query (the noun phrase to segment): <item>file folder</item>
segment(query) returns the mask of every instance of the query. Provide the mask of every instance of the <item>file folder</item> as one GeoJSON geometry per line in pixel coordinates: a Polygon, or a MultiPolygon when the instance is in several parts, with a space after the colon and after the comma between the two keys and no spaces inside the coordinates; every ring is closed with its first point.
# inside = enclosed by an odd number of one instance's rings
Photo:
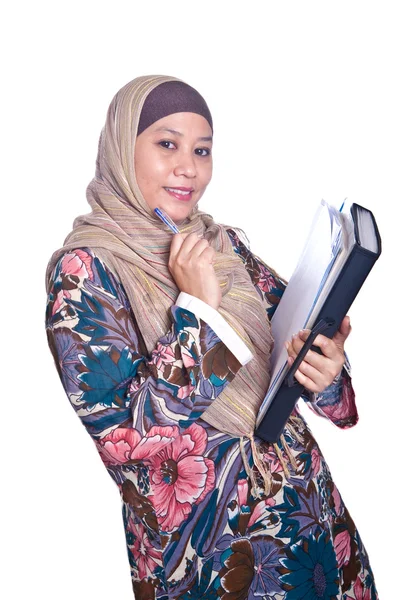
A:
{"type": "Polygon", "coordinates": [[[355,203],[350,207],[350,214],[354,229],[354,241],[347,258],[339,272],[327,297],[319,311],[312,326],[310,334],[303,347],[275,394],[267,402],[263,402],[257,421],[255,434],[266,442],[276,442],[279,438],[290,415],[297,401],[304,392],[305,388],[293,377],[300,363],[310,348],[322,355],[320,348],[312,345],[316,336],[320,333],[330,338],[335,334],[376,261],[381,253],[381,239],[374,215],[367,209],[355,203]]]}

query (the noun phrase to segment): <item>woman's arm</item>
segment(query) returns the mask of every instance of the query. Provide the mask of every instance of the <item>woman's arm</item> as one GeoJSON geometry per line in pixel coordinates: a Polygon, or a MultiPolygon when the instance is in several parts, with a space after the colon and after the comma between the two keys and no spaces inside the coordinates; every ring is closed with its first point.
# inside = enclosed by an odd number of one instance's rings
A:
{"type": "MultiPolygon", "coordinates": [[[[358,421],[358,414],[355,399],[355,394],[352,386],[350,362],[345,352],[346,361],[342,370],[340,377],[323,391],[318,393],[313,393],[305,390],[302,396],[313,412],[320,416],[327,418],[340,428],[348,428],[354,426],[358,421]]],[[[271,319],[287,286],[287,281],[282,278],[258,257],[251,252],[246,236],[239,230],[231,228],[226,230],[231,238],[235,252],[241,257],[257,290],[268,306],[267,311],[268,318],[271,319]]]]}
{"type": "Polygon", "coordinates": [[[177,298],[180,304],[171,307],[171,328],[158,342],[152,353],[148,356],[133,313],[123,287],[92,250],[85,248],[66,253],[58,262],[54,270],[51,290],[47,299],[46,326],[48,340],[60,378],[70,401],[85,427],[101,450],[105,447],[99,440],[112,433],[113,440],[128,447],[155,427],[188,426],[199,417],[232,379],[243,364],[252,357],[241,340],[232,338],[232,329],[224,327],[225,320],[213,308],[209,313],[201,301],[187,294],[177,298]],[[213,320],[215,330],[202,318],[187,308],[188,306],[213,320]]]}

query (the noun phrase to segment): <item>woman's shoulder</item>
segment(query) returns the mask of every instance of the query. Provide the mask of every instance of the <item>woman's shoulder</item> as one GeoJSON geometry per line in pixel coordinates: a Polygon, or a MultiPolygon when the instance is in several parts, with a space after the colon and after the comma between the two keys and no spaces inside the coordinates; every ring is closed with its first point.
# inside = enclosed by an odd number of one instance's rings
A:
{"type": "Polygon", "coordinates": [[[104,261],[99,257],[94,249],[87,247],[78,247],[80,248],[67,249],[59,255],[52,272],[52,278],[53,282],[61,279],[69,281],[71,285],[82,285],[86,279],[95,283],[100,283],[99,278],[102,279],[104,272],[107,277],[114,277],[110,269],[104,261]]]}
{"type": "Polygon", "coordinates": [[[61,294],[70,297],[74,297],[74,292],[79,292],[80,299],[82,292],[92,296],[100,294],[115,298],[123,306],[128,309],[130,308],[129,302],[125,291],[122,284],[116,276],[110,266],[101,258],[97,254],[95,249],[87,247],[81,247],[66,250],[59,256],[52,273],[51,280],[51,288],[50,295],[54,297],[61,294]]]}
{"type": "Polygon", "coordinates": [[[241,244],[250,252],[250,242],[245,232],[240,228],[236,226],[235,227],[231,226],[225,226],[226,231],[231,239],[233,245],[238,246],[241,244]]]}
{"type": "Polygon", "coordinates": [[[279,275],[277,271],[250,250],[250,242],[245,232],[240,227],[224,226],[231,240],[235,252],[241,257],[253,280],[259,284],[260,281],[266,281],[269,283],[265,287],[275,287],[283,291],[287,284],[287,281],[279,275]]]}

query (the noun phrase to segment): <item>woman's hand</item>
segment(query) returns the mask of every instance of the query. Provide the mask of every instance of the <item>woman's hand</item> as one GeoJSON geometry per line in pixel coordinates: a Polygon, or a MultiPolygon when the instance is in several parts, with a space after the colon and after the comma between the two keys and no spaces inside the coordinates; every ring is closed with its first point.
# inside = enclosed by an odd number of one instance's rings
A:
{"type": "Polygon", "coordinates": [[[222,296],[220,285],[214,270],[213,264],[215,260],[215,252],[206,239],[200,238],[196,233],[185,234],[179,233],[174,235],[172,240],[168,265],[170,271],[179,289],[202,300],[217,310],[221,302],[222,296]]]}
{"type": "MultiPolygon", "coordinates": [[[[319,347],[323,351],[323,356],[311,350],[308,351],[295,374],[296,379],[311,392],[321,392],[332,383],[335,377],[340,374],[345,361],[344,350],[344,344],[351,331],[350,319],[347,315],[343,320],[338,330],[331,339],[321,334],[317,335],[313,344],[319,347]]],[[[293,336],[291,342],[284,342],[289,356],[288,361],[289,366],[291,366],[304,344],[310,334],[310,330],[305,329],[293,336]]]]}

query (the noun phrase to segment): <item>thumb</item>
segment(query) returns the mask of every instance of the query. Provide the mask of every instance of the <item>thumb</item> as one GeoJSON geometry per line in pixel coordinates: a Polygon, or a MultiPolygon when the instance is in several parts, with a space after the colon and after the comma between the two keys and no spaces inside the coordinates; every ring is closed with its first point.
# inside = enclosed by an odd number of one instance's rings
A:
{"type": "Polygon", "coordinates": [[[344,343],[351,332],[351,329],[350,318],[347,314],[346,316],[341,323],[339,328],[337,332],[335,333],[332,339],[338,345],[342,347],[344,346],[344,343]]]}

